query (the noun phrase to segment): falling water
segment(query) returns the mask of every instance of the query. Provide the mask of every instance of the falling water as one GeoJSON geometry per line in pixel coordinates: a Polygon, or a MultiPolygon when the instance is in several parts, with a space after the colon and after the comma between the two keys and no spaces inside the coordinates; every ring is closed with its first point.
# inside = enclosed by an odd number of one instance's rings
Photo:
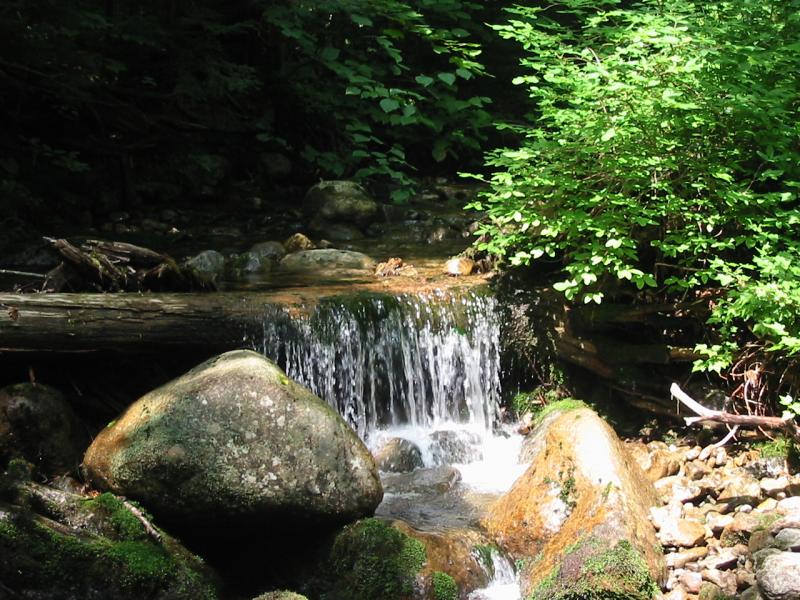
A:
{"type": "MultiPolygon", "coordinates": [[[[310,314],[298,318],[277,307],[269,307],[264,317],[262,334],[253,346],[280,365],[291,378],[305,385],[339,411],[373,450],[393,436],[412,441],[420,450],[425,467],[451,465],[459,470],[459,486],[451,493],[504,493],[525,468],[517,462],[520,437],[497,422],[500,393],[500,318],[496,300],[488,294],[470,292],[391,296],[374,294],[338,297],[320,301],[310,314]]],[[[470,595],[470,600],[517,600],[521,597],[512,565],[496,551],[487,570],[492,576],[489,586],[470,595]]],[[[443,526],[445,522],[469,522],[469,515],[442,514],[437,507],[442,503],[419,490],[410,493],[415,514],[443,526]]],[[[406,505],[408,493],[396,493],[384,479],[386,490],[382,511],[394,516],[406,505]]],[[[443,504],[451,512],[453,503],[445,498],[443,504]]]]}
{"type": "Polygon", "coordinates": [[[499,350],[500,325],[494,297],[475,292],[463,292],[459,294],[444,294],[387,296],[371,294],[323,300],[307,318],[293,318],[280,308],[270,308],[264,318],[262,339],[257,349],[281,365],[290,377],[305,385],[329,403],[365,438],[378,429],[401,425],[431,428],[443,423],[467,424],[488,432],[496,419],[500,387],[499,350]]]}

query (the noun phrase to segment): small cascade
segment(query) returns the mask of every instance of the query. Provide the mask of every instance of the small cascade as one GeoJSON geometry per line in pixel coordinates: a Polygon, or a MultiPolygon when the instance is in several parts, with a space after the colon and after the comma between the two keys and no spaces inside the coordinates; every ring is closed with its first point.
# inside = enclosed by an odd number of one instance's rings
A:
{"type": "Polygon", "coordinates": [[[290,377],[305,385],[337,409],[364,439],[379,429],[401,425],[431,429],[447,423],[460,423],[484,432],[490,431],[496,419],[500,393],[499,343],[500,321],[494,297],[473,291],[458,293],[390,296],[371,294],[322,300],[309,316],[293,318],[280,308],[269,308],[263,322],[263,337],[255,345],[261,352],[281,365],[290,377]]]}
{"type": "Polygon", "coordinates": [[[489,584],[486,588],[473,591],[468,595],[468,600],[520,600],[521,594],[516,574],[512,565],[508,558],[495,549],[492,549],[490,555],[491,564],[488,565],[491,576],[489,584]]]}

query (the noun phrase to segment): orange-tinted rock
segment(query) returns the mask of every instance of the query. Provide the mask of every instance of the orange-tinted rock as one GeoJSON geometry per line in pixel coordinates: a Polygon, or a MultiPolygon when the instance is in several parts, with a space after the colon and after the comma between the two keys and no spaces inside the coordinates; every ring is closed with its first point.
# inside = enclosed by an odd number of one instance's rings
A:
{"type": "Polygon", "coordinates": [[[533,559],[521,575],[524,597],[546,598],[548,593],[562,593],[574,586],[594,586],[595,593],[604,591],[630,593],[629,598],[648,598],[654,581],[660,581],[664,575],[664,561],[655,532],[648,518],[649,509],[659,503],[653,486],[609,426],[594,412],[586,408],[578,408],[544,421],[531,433],[538,441],[531,465],[510,491],[493,505],[484,521],[485,527],[500,545],[517,557],[533,559]],[[639,565],[639,573],[628,582],[615,576],[615,569],[622,567],[619,559],[639,565]],[[600,563],[607,558],[610,566],[587,581],[588,566],[600,563]],[[544,584],[550,585],[551,591],[543,589],[544,584]]]}
{"type": "Polygon", "coordinates": [[[476,531],[467,529],[452,529],[442,532],[428,532],[418,531],[402,521],[393,521],[392,526],[408,536],[418,540],[425,546],[427,558],[426,562],[421,572],[423,578],[428,579],[435,571],[444,572],[451,576],[457,584],[462,597],[471,591],[484,586],[488,584],[488,575],[479,562],[475,551],[475,547],[487,545],[488,540],[476,531]]]}

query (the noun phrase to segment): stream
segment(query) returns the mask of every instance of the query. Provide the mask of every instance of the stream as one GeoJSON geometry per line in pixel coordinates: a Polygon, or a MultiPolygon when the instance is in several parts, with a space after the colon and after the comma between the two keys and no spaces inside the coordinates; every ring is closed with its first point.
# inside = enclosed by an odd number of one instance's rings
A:
{"type": "MultiPolygon", "coordinates": [[[[357,432],[373,452],[395,437],[412,442],[419,449],[423,465],[409,473],[381,473],[385,496],[375,515],[388,520],[400,519],[420,531],[443,533],[460,530],[480,531],[479,521],[489,504],[507,490],[526,467],[517,460],[522,438],[511,428],[500,424],[499,406],[501,379],[499,352],[500,319],[495,298],[479,290],[400,295],[364,294],[326,299],[300,317],[276,307],[267,308],[260,337],[253,346],[280,365],[290,377],[307,386],[334,407],[357,432]]],[[[490,584],[469,594],[470,600],[516,600],[521,597],[512,564],[494,548],[483,561],[490,584]]]]}

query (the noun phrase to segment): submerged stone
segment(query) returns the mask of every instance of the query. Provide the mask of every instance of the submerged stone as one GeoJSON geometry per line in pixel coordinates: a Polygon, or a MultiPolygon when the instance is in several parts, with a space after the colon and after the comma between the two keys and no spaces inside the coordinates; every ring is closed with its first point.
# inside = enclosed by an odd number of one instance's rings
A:
{"type": "Polygon", "coordinates": [[[323,276],[338,270],[364,270],[372,271],[375,266],[375,261],[365,254],[353,251],[332,249],[325,249],[305,250],[288,254],[279,264],[280,270],[286,272],[315,272],[323,276]]]}
{"type": "Polygon", "coordinates": [[[308,190],[303,202],[303,212],[316,221],[346,223],[350,223],[363,227],[368,225],[378,219],[380,215],[379,204],[369,196],[364,188],[355,182],[347,181],[322,181],[308,190]]]}
{"type": "Polygon", "coordinates": [[[423,467],[423,460],[420,448],[415,444],[409,440],[401,438],[391,438],[384,443],[374,454],[377,465],[380,470],[384,472],[394,472],[398,473],[415,471],[413,470],[423,467]]]}
{"type": "Polygon", "coordinates": [[[252,351],[232,351],[212,359],[139,399],[118,419],[98,435],[84,456],[84,473],[94,486],[140,500],[149,510],[192,533],[197,526],[216,529],[231,536],[261,526],[284,529],[306,525],[344,522],[373,513],[383,494],[375,463],[365,445],[330,406],[299,384],[289,379],[273,362],[252,351]]]}

